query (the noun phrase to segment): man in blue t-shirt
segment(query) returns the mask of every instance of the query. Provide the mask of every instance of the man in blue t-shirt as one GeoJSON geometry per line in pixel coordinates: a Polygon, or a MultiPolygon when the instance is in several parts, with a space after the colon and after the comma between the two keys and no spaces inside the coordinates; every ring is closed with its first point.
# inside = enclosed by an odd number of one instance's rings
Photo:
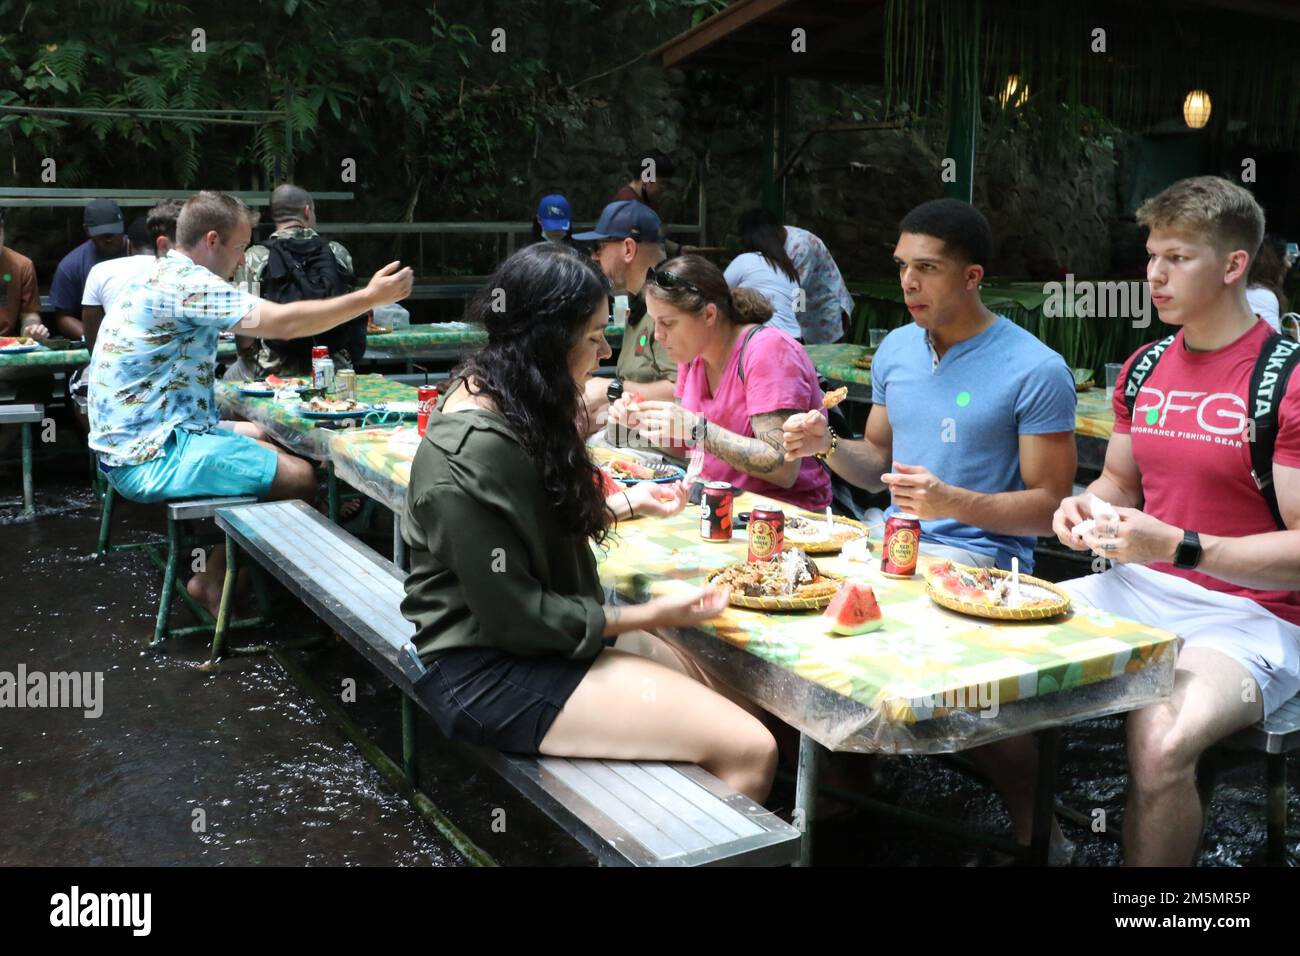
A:
{"type": "Polygon", "coordinates": [[[127,251],[123,214],[117,203],[110,199],[95,199],[85,207],[83,218],[87,239],[64,257],[56,269],[50,291],[50,305],[55,314],[55,323],[58,333],[72,339],[81,339],[85,333],[81,318],[83,290],[90,270],[99,262],[123,256],[127,251]]]}
{"type": "MultiPolygon", "coordinates": [[[[1060,494],[1070,495],[1077,464],[1074,439],[1075,393],[1073,378],[1062,358],[1026,331],[984,307],[978,289],[993,248],[991,229],[985,217],[969,204],[948,198],[922,203],[903,218],[894,255],[906,304],[915,323],[889,333],[872,362],[873,403],[863,440],[847,440],[834,435],[821,411],[792,416],[783,427],[787,457],[817,455],[848,482],[875,492],[888,487],[894,500],[887,513],[908,512],[922,520],[922,550],[966,563],[1009,569],[1013,556],[1030,572],[1036,535],[1050,534],[1060,494]]],[[[1032,823],[1032,794],[1028,786],[1037,757],[1033,741],[1025,736],[972,751],[1008,801],[1018,840],[1028,844],[1032,823]]]]}

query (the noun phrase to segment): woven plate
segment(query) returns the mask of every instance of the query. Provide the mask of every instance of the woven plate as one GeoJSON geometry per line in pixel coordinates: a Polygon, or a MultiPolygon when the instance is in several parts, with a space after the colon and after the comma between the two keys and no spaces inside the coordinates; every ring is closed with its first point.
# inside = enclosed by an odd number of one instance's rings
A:
{"type": "MultiPolygon", "coordinates": [[[[797,547],[810,555],[821,555],[839,553],[846,542],[855,538],[867,536],[867,528],[859,522],[845,517],[833,516],[834,524],[838,527],[855,529],[859,534],[838,536],[810,541],[787,537],[787,541],[792,547],[797,547]]],[[[801,516],[824,525],[826,517],[810,513],[796,513],[801,516]]]]}
{"type": "MultiPolygon", "coordinates": [[[[764,610],[818,610],[827,607],[835,595],[834,591],[823,596],[811,598],[789,597],[752,597],[741,594],[733,590],[730,595],[730,603],[734,606],[751,609],[764,610]]],[[[844,580],[843,576],[822,571],[818,574],[820,580],[829,581],[838,584],[844,580]]],[[[708,580],[711,584],[713,580],[727,569],[723,568],[708,575],[708,580]]]]}
{"type": "MultiPolygon", "coordinates": [[[[1020,574],[1021,589],[1027,586],[1046,592],[1057,599],[1052,604],[1026,608],[1008,608],[974,603],[954,597],[931,583],[927,572],[927,593],[934,602],[945,608],[968,615],[987,619],[1019,621],[1040,620],[1058,616],[1070,610],[1071,600],[1068,594],[1050,582],[1031,576],[1020,574]]],[[[990,567],[989,572],[996,577],[1011,577],[1010,572],[990,567]]],[[[969,566],[953,563],[953,567],[973,571],[980,570],[969,566]]]]}

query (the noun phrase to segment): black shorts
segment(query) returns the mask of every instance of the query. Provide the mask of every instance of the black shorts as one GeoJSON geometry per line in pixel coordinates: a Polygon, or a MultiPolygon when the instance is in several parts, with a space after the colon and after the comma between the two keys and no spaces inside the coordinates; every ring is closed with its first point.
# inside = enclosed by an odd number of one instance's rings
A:
{"type": "Polygon", "coordinates": [[[414,687],[417,694],[445,737],[508,752],[535,754],[559,712],[596,659],[574,660],[556,656],[524,657],[486,648],[450,649],[435,659],[414,687]]]}

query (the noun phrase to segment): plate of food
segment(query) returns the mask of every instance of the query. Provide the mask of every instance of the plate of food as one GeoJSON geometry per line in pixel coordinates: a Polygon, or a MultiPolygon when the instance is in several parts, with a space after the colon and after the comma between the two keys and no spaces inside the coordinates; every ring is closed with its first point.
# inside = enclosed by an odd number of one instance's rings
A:
{"type": "Polygon", "coordinates": [[[1087,391],[1095,386],[1095,375],[1092,369],[1074,368],[1072,372],[1075,383],[1076,391],[1081,392],[1087,391]]]}
{"type": "Polygon", "coordinates": [[[829,605],[844,578],[821,570],[801,549],[792,547],[783,551],[779,559],[769,562],[745,562],[732,565],[711,574],[708,579],[711,584],[731,587],[730,602],[733,606],[763,610],[819,610],[829,605]]]}
{"type": "Polygon", "coordinates": [[[275,390],[298,389],[305,389],[313,387],[310,379],[298,376],[283,377],[273,374],[265,376],[265,384],[275,390]]]}
{"type": "Polygon", "coordinates": [[[237,390],[244,395],[256,397],[264,397],[273,396],[276,390],[265,381],[246,381],[241,383],[237,386],[237,390]]]}
{"type": "Polygon", "coordinates": [[[373,410],[371,406],[350,399],[332,400],[321,397],[317,397],[301,404],[298,409],[304,417],[316,419],[335,419],[360,417],[373,410]]]}
{"type": "Polygon", "coordinates": [[[868,353],[855,359],[852,364],[857,368],[865,370],[870,370],[872,366],[873,354],[868,353]]]}
{"type": "Polygon", "coordinates": [[[615,458],[603,466],[608,474],[617,481],[630,485],[645,481],[660,483],[667,483],[684,479],[686,473],[682,468],[666,463],[651,464],[615,458]]]}
{"type": "Polygon", "coordinates": [[[389,334],[392,330],[391,328],[380,326],[371,321],[367,326],[367,335],[378,335],[389,334]]]}
{"type": "Polygon", "coordinates": [[[938,604],[953,611],[978,617],[1001,620],[1039,620],[1057,616],[1070,610],[1071,598],[1054,584],[1032,576],[1019,575],[1018,595],[1010,572],[992,568],[981,568],[942,560],[926,567],[927,594],[938,604]]]}
{"type": "Polygon", "coordinates": [[[825,517],[809,514],[790,513],[786,515],[784,533],[786,542],[810,554],[832,554],[840,551],[847,542],[867,537],[867,528],[860,523],[848,518],[834,516],[829,526],[825,517]]]}
{"type": "Polygon", "coordinates": [[[42,348],[41,344],[31,337],[10,337],[0,341],[0,353],[7,354],[18,354],[30,352],[42,348]]]}

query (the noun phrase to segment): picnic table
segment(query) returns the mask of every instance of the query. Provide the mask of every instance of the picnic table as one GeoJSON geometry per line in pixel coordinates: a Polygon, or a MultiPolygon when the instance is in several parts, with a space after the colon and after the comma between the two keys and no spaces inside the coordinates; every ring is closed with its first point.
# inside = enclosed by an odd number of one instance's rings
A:
{"type": "MultiPolygon", "coordinates": [[[[84,348],[52,349],[42,347],[33,351],[10,354],[0,353],[0,370],[9,373],[4,377],[23,377],[23,373],[39,374],[48,371],[67,371],[88,365],[91,358],[90,350],[84,348]]],[[[234,359],[236,355],[235,343],[222,341],[218,349],[218,358],[228,361],[234,359]]]]}
{"type": "MultiPolygon", "coordinates": [[[[432,360],[456,360],[468,352],[487,344],[487,331],[475,324],[460,321],[411,326],[381,334],[368,335],[365,360],[432,360]]],[[[611,345],[616,348],[621,344],[624,331],[623,326],[610,326],[606,333],[611,345]]]]}
{"type": "Polygon", "coordinates": [[[807,344],[805,348],[818,373],[829,381],[833,387],[847,386],[849,390],[848,399],[871,403],[871,371],[853,364],[859,359],[872,354],[874,350],[867,345],[837,344],[807,344]]]}
{"type": "Polygon", "coordinates": [[[1076,409],[1076,443],[1079,454],[1079,467],[1100,471],[1104,463],[1106,448],[1114,426],[1113,408],[1104,388],[1094,387],[1087,391],[1078,393],[1076,409]]]}

